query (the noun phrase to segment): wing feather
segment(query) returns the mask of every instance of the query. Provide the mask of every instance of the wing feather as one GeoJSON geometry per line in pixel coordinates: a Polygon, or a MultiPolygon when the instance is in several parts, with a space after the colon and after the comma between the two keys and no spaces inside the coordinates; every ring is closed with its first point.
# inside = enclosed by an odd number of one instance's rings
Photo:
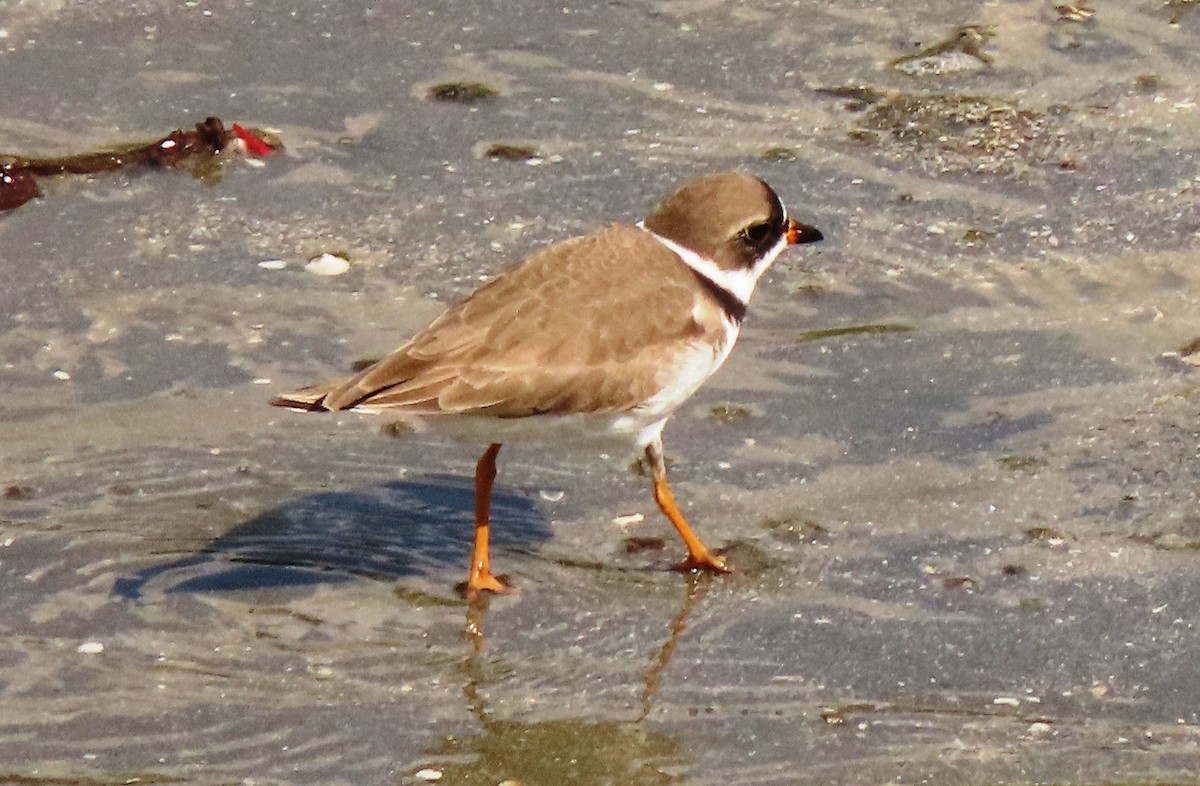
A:
{"type": "Polygon", "coordinates": [[[704,340],[706,321],[720,319],[712,309],[704,310],[691,273],[677,257],[640,228],[614,224],[594,234],[550,246],[505,272],[435,320],[408,343],[356,376],[280,397],[281,405],[338,410],[354,408],[422,415],[445,414],[478,414],[506,418],[548,413],[560,414],[622,411],[634,407],[661,390],[680,343],[704,340]]]}

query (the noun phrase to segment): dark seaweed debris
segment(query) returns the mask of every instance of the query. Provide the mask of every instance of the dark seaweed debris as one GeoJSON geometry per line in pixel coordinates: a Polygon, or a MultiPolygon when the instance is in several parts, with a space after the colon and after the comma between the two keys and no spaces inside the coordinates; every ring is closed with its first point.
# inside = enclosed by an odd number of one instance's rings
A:
{"type": "Polygon", "coordinates": [[[767,161],[780,162],[796,161],[797,157],[796,151],[791,148],[783,146],[772,146],[762,152],[761,158],[767,161]]]}
{"type": "Polygon", "coordinates": [[[916,159],[923,167],[940,173],[957,171],[1006,174],[1032,166],[1055,166],[1063,169],[1064,154],[1069,146],[1064,132],[1053,115],[1025,109],[1012,102],[982,96],[966,95],[898,93],[873,107],[863,118],[859,131],[873,135],[871,142],[889,147],[900,157],[916,159]]]}
{"type": "Polygon", "coordinates": [[[891,333],[906,333],[915,330],[911,325],[893,323],[854,325],[806,331],[798,335],[796,339],[797,343],[820,340],[850,335],[866,334],[873,335],[891,333]]]}
{"type": "Polygon", "coordinates": [[[189,165],[197,176],[209,175],[214,157],[236,139],[242,139],[251,155],[264,155],[282,148],[278,140],[267,138],[261,131],[244,129],[235,123],[229,130],[218,117],[208,117],[190,130],[176,129],[158,140],[119,146],[110,149],[58,157],[32,158],[0,153],[0,211],[14,209],[41,195],[36,178],[72,174],[98,174],[137,166],[178,168],[189,165]]]}
{"type": "Polygon", "coordinates": [[[483,157],[492,160],[517,161],[530,161],[542,157],[540,152],[536,148],[526,145],[503,143],[496,143],[488,146],[484,152],[483,157]]]}
{"type": "Polygon", "coordinates": [[[452,103],[473,104],[497,96],[498,91],[485,84],[474,82],[449,82],[435,85],[428,89],[427,95],[429,99],[442,102],[452,103]]]}

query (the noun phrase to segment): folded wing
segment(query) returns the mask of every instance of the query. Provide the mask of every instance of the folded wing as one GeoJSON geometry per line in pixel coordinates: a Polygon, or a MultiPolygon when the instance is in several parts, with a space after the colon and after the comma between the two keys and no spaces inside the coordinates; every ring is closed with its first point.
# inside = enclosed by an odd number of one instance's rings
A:
{"type": "Polygon", "coordinates": [[[550,246],[507,271],[440,316],[404,346],[351,378],[308,388],[277,398],[273,404],[308,410],[354,409],[419,415],[476,414],[504,418],[549,414],[613,412],[633,408],[662,389],[681,344],[704,341],[703,319],[717,318],[711,309],[705,309],[691,273],[674,254],[641,229],[616,224],[591,235],[550,246]]]}

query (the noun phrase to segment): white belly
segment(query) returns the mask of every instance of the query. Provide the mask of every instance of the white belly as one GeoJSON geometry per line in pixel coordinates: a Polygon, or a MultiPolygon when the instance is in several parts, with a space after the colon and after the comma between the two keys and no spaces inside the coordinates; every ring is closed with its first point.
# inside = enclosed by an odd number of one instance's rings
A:
{"type": "Polygon", "coordinates": [[[514,418],[498,418],[476,415],[428,416],[409,416],[396,418],[416,431],[445,435],[457,440],[481,443],[538,442],[553,442],[613,445],[625,449],[631,446],[643,446],[661,434],[667,416],[636,410],[623,413],[544,415],[514,418]]]}

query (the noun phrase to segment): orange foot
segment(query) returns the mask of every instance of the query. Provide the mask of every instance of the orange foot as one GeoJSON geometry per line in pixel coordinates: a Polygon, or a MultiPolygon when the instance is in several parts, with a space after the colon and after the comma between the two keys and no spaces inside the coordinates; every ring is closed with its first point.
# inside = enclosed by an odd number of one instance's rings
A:
{"type": "Polygon", "coordinates": [[[706,551],[700,554],[691,554],[683,561],[672,565],[670,569],[680,572],[690,572],[705,571],[725,574],[733,572],[724,559],[706,551]]]}
{"type": "Polygon", "coordinates": [[[497,594],[510,594],[514,589],[502,577],[498,577],[490,572],[473,573],[466,583],[458,586],[468,601],[476,600],[482,592],[489,592],[497,594]]]}

